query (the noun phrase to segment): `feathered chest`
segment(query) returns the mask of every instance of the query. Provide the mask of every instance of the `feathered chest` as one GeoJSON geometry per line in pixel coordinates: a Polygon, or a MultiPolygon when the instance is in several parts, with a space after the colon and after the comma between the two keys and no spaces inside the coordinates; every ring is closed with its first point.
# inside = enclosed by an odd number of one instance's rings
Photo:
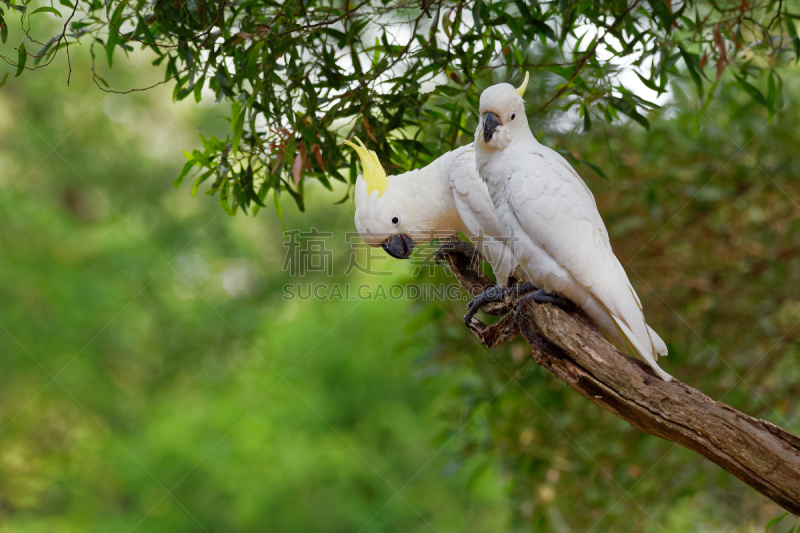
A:
{"type": "Polygon", "coordinates": [[[493,203],[499,214],[511,201],[512,190],[511,179],[513,171],[512,165],[508,164],[508,161],[499,154],[497,154],[479,163],[478,170],[481,178],[486,184],[493,203]]]}

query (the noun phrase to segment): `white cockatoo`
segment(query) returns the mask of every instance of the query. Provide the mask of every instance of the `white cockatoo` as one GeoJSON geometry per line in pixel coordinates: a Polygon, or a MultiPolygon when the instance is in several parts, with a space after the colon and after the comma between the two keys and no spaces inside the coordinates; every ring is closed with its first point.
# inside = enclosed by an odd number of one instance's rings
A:
{"type": "Polygon", "coordinates": [[[408,258],[416,243],[427,242],[436,237],[443,238],[462,232],[475,242],[477,248],[491,265],[499,287],[504,288],[517,265],[516,260],[500,238],[500,228],[486,184],[480,179],[476,170],[474,152],[472,144],[447,152],[426,167],[390,177],[386,175],[374,151],[368,150],[359,139],[355,138],[358,144],[345,141],[359,155],[364,173],[358,176],[355,188],[355,224],[363,240],[373,247],[381,246],[391,256],[402,259],[408,258]]]}
{"type": "Polygon", "coordinates": [[[477,171],[489,190],[502,230],[504,239],[532,283],[541,289],[527,296],[546,302],[555,292],[575,302],[593,319],[607,338],[624,352],[631,346],[666,382],[672,379],[656,362],[659,355],[667,355],[666,344],[646,323],[641,303],[610,244],[608,234],[590,190],[569,163],[560,154],[536,141],[528,125],[523,97],[528,81],[527,74],[520,89],[504,82],[487,88],[480,96],[480,115],[474,143],[477,171]]]}

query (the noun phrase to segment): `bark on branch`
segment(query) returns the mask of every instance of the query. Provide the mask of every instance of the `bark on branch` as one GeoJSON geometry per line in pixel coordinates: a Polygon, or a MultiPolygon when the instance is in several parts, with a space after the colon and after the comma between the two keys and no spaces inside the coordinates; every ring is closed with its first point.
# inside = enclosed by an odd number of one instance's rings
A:
{"type": "MultiPolygon", "coordinates": [[[[469,326],[485,345],[491,348],[520,334],[528,343],[537,362],[583,396],[643,431],[681,445],[700,454],[734,475],[791,513],[800,516],[800,438],[767,421],[756,419],[720,402],[715,401],[693,388],[676,380],[668,383],[658,378],[646,364],[623,354],[604,338],[592,321],[577,309],[567,311],[548,304],[542,305],[524,299],[515,318],[514,301],[497,304],[486,310],[493,314],[509,313],[495,325],[487,326],[474,318],[469,326]]],[[[467,242],[444,243],[437,253],[438,257],[447,261],[459,282],[472,296],[494,284],[478,267],[478,253],[467,242]]]]}

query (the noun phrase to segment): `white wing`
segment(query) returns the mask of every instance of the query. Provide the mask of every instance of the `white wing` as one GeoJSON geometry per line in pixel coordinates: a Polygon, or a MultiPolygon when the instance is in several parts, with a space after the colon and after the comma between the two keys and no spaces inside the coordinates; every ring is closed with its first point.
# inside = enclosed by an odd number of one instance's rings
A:
{"type": "Polygon", "coordinates": [[[456,207],[465,228],[471,235],[476,237],[476,245],[492,267],[499,284],[505,285],[509,276],[512,274],[518,263],[501,239],[502,230],[486,184],[477,173],[473,145],[470,144],[452,152],[455,156],[449,168],[449,174],[456,207]]]}
{"type": "MultiPolygon", "coordinates": [[[[646,325],[641,303],[611,247],[607,231],[597,209],[593,195],[583,181],[565,160],[551,149],[538,145],[509,163],[510,168],[508,197],[522,230],[539,246],[544,249],[579,287],[575,287],[576,293],[582,287],[598,301],[610,315],[623,335],[635,349],[663,377],[670,379],[655,363],[659,352],[666,352],[666,346],[658,336],[650,337],[651,329],[646,325]]],[[[568,287],[564,294],[570,297],[568,287]]],[[[572,280],[566,280],[567,288],[572,280]]]]}

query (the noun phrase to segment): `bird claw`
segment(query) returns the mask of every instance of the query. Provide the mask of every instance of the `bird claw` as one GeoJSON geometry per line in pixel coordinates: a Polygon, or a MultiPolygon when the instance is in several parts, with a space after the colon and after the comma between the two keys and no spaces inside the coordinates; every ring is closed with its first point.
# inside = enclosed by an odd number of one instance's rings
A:
{"type": "Polygon", "coordinates": [[[548,303],[562,307],[569,304],[569,300],[568,300],[557,293],[549,294],[542,288],[525,295],[519,300],[530,299],[538,303],[548,303]]]}
{"type": "Polygon", "coordinates": [[[469,326],[473,317],[481,308],[490,303],[504,301],[507,289],[500,289],[496,284],[488,289],[474,297],[468,304],[468,311],[464,317],[464,321],[467,326],[469,326]]]}
{"type": "Polygon", "coordinates": [[[537,290],[537,287],[530,282],[527,281],[511,286],[506,289],[507,294],[513,298],[511,299],[515,302],[523,297],[527,297],[527,293],[537,290]]]}
{"type": "Polygon", "coordinates": [[[488,310],[490,314],[506,314],[511,308],[515,308],[515,322],[518,317],[520,310],[519,304],[522,300],[529,299],[541,304],[548,303],[565,309],[572,305],[570,301],[557,293],[549,294],[542,288],[538,288],[528,281],[501,289],[496,285],[477,295],[468,303],[468,311],[464,317],[464,323],[471,328],[474,315],[486,305],[493,303],[505,302],[505,309],[488,310]]]}
{"type": "Polygon", "coordinates": [[[498,309],[487,311],[491,314],[506,314],[514,305],[516,300],[526,293],[536,290],[535,286],[529,282],[524,282],[501,289],[496,285],[477,295],[468,303],[468,311],[464,318],[465,323],[469,326],[474,315],[485,306],[491,303],[496,303],[503,302],[507,305],[498,309]]]}
{"type": "Polygon", "coordinates": [[[518,317],[520,311],[520,307],[519,305],[523,300],[528,299],[540,304],[548,303],[563,308],[569,307],[571,304],[570,300],[563,297],[557,293],[549,294],[542,288],[539,289],[524,295],[515,302],[516,309],[515,313],[515,317],[518,317]]]}

